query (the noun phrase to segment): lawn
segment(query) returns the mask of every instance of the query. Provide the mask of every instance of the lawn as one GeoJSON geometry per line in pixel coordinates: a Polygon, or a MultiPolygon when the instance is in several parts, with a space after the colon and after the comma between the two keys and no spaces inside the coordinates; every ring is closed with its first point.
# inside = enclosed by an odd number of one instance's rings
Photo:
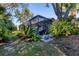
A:
{"type": "Polygon", "coordinates": [[[8,46],[6,45],[1,45],[0,48],[0,55],[5,56],[5,55],[10,56],[59,56],[66,55],[64,53],[59,50],[56,46],[51,43],[50,44],[42,42],[29,42],[31,43],[23,41],[19,41],[19,42],[13,45],[8,46]]]}

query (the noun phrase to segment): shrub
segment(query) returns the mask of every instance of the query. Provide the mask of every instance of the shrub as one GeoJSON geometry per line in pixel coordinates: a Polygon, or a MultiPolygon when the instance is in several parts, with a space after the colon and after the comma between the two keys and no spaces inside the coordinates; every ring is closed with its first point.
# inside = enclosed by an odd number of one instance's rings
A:
{"type": "Polygon", "coordinates": [[[73,34],[75,34],[76,30],[72,24],[70,24],[72,23],[64,20],[59,21],[61,20],[55,20],[52,24],[49,29],[49,32],[55,36],[67,36],[73,34]]]}
{"type": "Polygon", "coordinates": [[[23,32],[19,31],[16,31],[12,32],[13,37],[14,36],[19,36],[17,37],[22,36],[25,34],[23,32]]]}
{"type": "Polygon", "coordinates": [[[27,28],[26,27],[24,31],[25,33],[25,34],[27,37],[31,37],[33,35],[34,31],[32,28],[28,27],[27,28]]]}
{"type": "Polygon", "coordinates": [[[3,34],[2,33],[2,38],[4,42],[13,41],[14,39],[11,33],[9,32],[10,33],[6,32],[3,34]]]}
{"type": "Polygon", "coordinates": [[[4,42],[15,41],[18,37],[23,36],[23,32],[18,31],[14,31],[9,33],[5,32],[6,33],[2,34],[2,38],[4,42]]]}
{"type": "Polygon", "coordinates": [[[33,41],[38,41],[42,38],[36,33],[36,31],[29,27],[27,27],[25,31],[25,35],[30,38],[32,38],[33,41]]]}
{"type": "Polygon", "coordinates": [[[42,38],[40,36],[35,33],[33,33],[32,38],[33,41],[38,41],[42,38]]]}
{"type": "Polygon", "coordinates": [[[75,28],[75,34],[79,34],[79,21],[74,19],[71,21],[71,22],[75,28]]]}
{"type": "Polygon", "coordinates": [[[73,16],[69,16],[66,21],[70,21],[69,22],[73,20],[71,19],[75,19],[74,18],[73,16]]]}

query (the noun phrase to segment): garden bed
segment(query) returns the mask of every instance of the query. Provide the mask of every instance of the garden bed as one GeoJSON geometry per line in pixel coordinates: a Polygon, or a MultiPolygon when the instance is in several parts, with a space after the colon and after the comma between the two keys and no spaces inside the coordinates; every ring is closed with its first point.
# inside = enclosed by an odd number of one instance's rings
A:
{"type": "Polygon", "coordinates": [[[60,37],[55,39],[55,45],[56,43],[58,48],[59,47],[66,55],[71,56],[75,56],[79,55],[79,35],[71,35],[73,36],[64,37],[60,37]]]}

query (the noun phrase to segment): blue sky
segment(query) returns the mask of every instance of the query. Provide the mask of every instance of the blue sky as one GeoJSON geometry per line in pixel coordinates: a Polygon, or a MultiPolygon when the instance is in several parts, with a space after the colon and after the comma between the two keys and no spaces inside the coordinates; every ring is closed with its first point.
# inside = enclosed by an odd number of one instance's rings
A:
{"type": "Polygon", "coordinates": [[[29,7],[28,7],[33,14],[36,15],[40,15],[44,16],[48,18],[56,18],[56,16],[53,9],[51,5],[48,7],[46,7],[46,4],[38,3],[40,4],[35,3],[37,4],[29,4],[29,7]]]}
{"type": "Polygon", "coordinates": [[[79,18],[79,12],[78,12],[76,17],[79,18]]]}

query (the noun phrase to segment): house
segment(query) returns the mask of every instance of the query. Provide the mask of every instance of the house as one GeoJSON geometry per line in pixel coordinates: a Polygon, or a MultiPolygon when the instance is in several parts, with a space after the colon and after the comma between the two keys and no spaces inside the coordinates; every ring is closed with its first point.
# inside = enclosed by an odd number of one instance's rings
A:
{"type": "Polygon", "coordinates": [[[49,25],[53,22],[51,21],[55,19],[53,18],[51,19],[38,15],[29,20],[29,26],[35,30],[36,30],[36,32],[40,34],[40,35],[48,33],[48,29],[49,25]]]}

